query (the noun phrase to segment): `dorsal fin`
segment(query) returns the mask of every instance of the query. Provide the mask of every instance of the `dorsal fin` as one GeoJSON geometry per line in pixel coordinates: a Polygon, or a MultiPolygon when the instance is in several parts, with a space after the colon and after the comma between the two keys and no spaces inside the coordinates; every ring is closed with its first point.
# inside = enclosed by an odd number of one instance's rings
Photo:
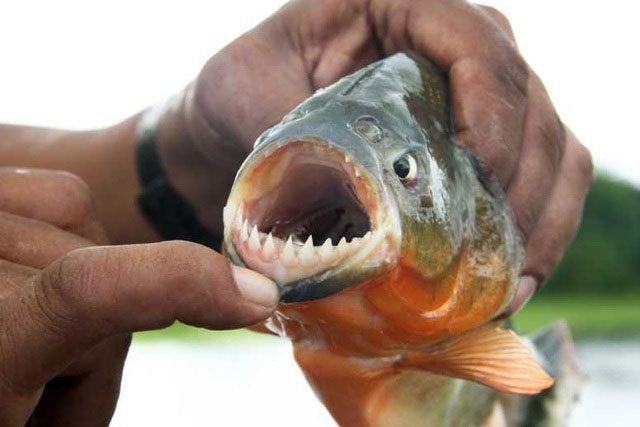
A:
{"type": "Polygon", "coordinates": [[[436,345],[421,353],[413,352],[408,354],[400,364],[448,376],[462,378],[483,384],[503,392],[526,394],[537,394],[553,385],[553,380],[544,370],[536,360],[530,348],[523,339],[510,330],[502,329],[495,322],[486,326],[475,329],[436,345]]]}

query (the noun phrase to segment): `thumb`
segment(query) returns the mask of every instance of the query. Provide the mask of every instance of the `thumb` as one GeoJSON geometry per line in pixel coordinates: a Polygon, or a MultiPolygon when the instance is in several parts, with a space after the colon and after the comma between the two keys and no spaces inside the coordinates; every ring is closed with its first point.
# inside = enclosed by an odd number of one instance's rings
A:
{"type": "Polygon", "coordinates": [[[31,286],[26,286],[3,301],[0,311],[0,376],[5,384],[0,384],[0,399],[3,393],[2,385],[16,394],[33,392],[56,375],[73,360],[108,337],[125,333],[166,327],[177,320],[192,325],[215,329],[235,328],[253,324],[269,316],[277,303],[278,293],[275,283],[257,273],[230,265],[226,258],[201,245],[178,241],[153,244],[86,248],[73,251],[47,267],[31,286]]]}

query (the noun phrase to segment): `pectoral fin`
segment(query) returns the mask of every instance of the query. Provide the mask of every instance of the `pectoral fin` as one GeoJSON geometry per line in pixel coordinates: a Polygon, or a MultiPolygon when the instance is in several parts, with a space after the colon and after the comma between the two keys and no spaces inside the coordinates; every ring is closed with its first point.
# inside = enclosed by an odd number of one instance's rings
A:
{"type": "Polygon", "coordinates": [[[530,348],[523,339],[510,330],[501,329],[495,323],[471,331],[446,341],[424,352],[408,354],[401,364],[448,376],[461,378],[481,383],[500,391],[510,393],[535,394],[550,387],[554,381],[544,370],[536,360],[530,348]]]}

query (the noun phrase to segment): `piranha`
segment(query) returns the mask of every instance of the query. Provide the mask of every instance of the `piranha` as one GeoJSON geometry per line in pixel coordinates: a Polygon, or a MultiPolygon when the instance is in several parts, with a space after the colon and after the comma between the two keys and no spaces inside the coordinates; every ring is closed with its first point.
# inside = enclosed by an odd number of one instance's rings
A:
{"type": "Polygon", "coordinates": [[[559,323],[533,340],[522,339],[500,317],[513,298],[524,252],[502,189],[493,176],[472,154],[454,143],[446,78],[430,61],[409,53],[401,53],[372,64],[315,93],[260,137],[237,175],[224,212],[224,251],[233,263],[253,269],[277,281],[281,291],[281,304],[260,328],[292,339],[295,357],[313,389],[340,426],[563,426],[569,404],[576,396],[578,374],[566,325],[559,323]]]}

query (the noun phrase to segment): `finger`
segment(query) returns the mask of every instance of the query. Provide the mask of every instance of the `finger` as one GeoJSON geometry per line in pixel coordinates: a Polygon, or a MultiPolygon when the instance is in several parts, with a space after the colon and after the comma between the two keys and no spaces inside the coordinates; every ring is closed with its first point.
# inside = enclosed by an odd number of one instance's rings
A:
{"type": "Polygon", "coordinates": [[[516,220],[517,225],[525,241],[538,221],[541,212],[551,194],[565,146],[565,130],[540,79],[532,73],[529,83],[529,101],[525,121],[523,142],[518,164],[513,177],[507,191],[508,199],[516,220]]]}
{"type": "MultiPolygon", "coordinates": [[[[379,48],[371,36],[371,27],[367,16],[365,2],[357,1],[330,0],[324,1],[288,2],[278,14],[282,16],[286,27],[292,29],[288,33],[294,48],[302,59],[311,84],[310,91],[330,85],[339,79],[381,58],[379,48]],[[315,17],[306,25],[301,25],[301,16],[315,17]],[[315,49],[309,46],[322,46],[315,49]]],[[[258,26],[258,31],[267,32],[269,25],[258,26]]]]}
{"type": "Polygon", "coordinates": [[[73,376],[67,373],[68,369],[60,376],[47,383],[43,395],[30,419],[33,425],[62,426],[107,426],[113,415],[119,393],[122,373],[130,341],[130,335],[114,337],[104,341],[89,353],[88,361],[79,363],[80,367],[86,365],[91,368],[78,370],[74,367],[73,376]],[[99,360],[94,360],[97,356],[99,360]]]}
{"type": "Polygon", "coordinates": [[[454,124],[456,128],[456,140],[469,148],[496,174],[503,186],[507,186],[516,167],[522,138],[523,124],[527,100],[528,68],[509,36],[482,10],[462,1],[440,2],[399,2],[388,0],[372,0],[370,8],[374,26],[387,54],[403,50],[412,50],[424,55],[432,60],[449,75],[454,124]]]}
{"type": "Polygon", "coordinates": [[[496,25],[502,29],[509,38],[513,41],[514,45],[516,44],[515,36],[511,25],[507,17],[500,11],[494,7],[482,5],[478,5],[479,8],[491,18],[496,25]]]}
{"type": "Polygon", "coordinates": [[[106,244],[106,235],[99,223],[92,203],[88,186],[78,177],[67,172],[36,169],[25,169],[5,167],[0,167],[0,211],[6,212],[51,224],[99,244],[106,244]]]}
{"type": "Polygon", "coordinates": [[[529,276],[522,276],[518,281],[516,293],[508,307],[498,318],[506,318],[517,312],[525,306],[538,289],[538,281],[536,278],[529,276]]]}
{"type": "MultiPolygon", "coordinates": [[[[534,226],[555,182],[556,172],[561,158],[565,140],[564,127],[557,115],[542,81],[529,69],[528,91],[528,100],[524,122],[523,142],[514,175],[510,182],[508,195],[517,223],[522,235],[526,238],[534,226]],[[536,183],[536,191],[531,191],[531,183],[536,183]]],[[[500,11],[492,7],[482,5],[478,7],[504,32],[517,48],[513,31],[509,21],[500,11]]]]}
{"type": "Polygon", "coordinates": [[[35,268],[43,268],[64,254],[75,249],[92,245],[90,241],[72,233],[60,229],[47,223],[7,213],[0,212],[0,258],[12,262],[35,268]]]}
{"type": "Polygon", "coordinates": [[[525,248],[525,257],[523,274],[535,277],[540,285],[548,278],[561,259],[576,233],[580,224],[585,198],[593,179],[593,167],[591,158],[588,150],[580,144],[573,133],[567,130],[567,139],[565,153],[560,167],[556,184],[536,226],[530,236],[525,248]]]}
{"type": "Polygon", "coordinates": [[[13,263],[0,259],[0,300],[12,292],[31,282],[35,278],[39,272],[39,270],[22,265],[13,263]]]}
{"type": "MultiPolygon", "coordinates": [[[[564,129],[551,105],[547,92],[539,78],[532,71],[528,91],[530,98],[525,119],[526,123],[523,146],[519,165],[509,189],[509,199],[515,215],[521,234],[527,236],[535,225],[542,209],[550,194],[551,189],[555,180],[558,163],[563,151],[565,138],[564,129]],[[534,193],[529,190],[531,181],[536,183],[538,191],[534,193]],[[545,171],[545,158],[550,169],[545,171]],[[534,144],[537,140],[541,144],[534,144]]],[[[530,276],[522,276],[518,282],[516,294],[504,315],[508,316],[520,310],[530,299],[538,289],[538,280],[530,276]]],[[[511,39],[517,48],[516,40],[511,26],[507,18],[497,9],[487,6],[480,6],[511,39]]]]}
{"type": "Polygon", "coordinates": [[[59,373],[70,362],[107,337],[136,331],[163,328],[178,320],[191,325],[215,329],[222,329],[246,326],[262,320],[272,312],[278,299],[277,287],[272,281],[254,272],[238,267],[231,267],[227,259],[203,246],[186,242],[175,241],[154,244],[87,248],[71,252],[44,270],[38,284],[20,290],[6,299],[1,307],[0,334],[0,378],[4,378],[9,390],[26,392],[36,389],[59,373]]]}

